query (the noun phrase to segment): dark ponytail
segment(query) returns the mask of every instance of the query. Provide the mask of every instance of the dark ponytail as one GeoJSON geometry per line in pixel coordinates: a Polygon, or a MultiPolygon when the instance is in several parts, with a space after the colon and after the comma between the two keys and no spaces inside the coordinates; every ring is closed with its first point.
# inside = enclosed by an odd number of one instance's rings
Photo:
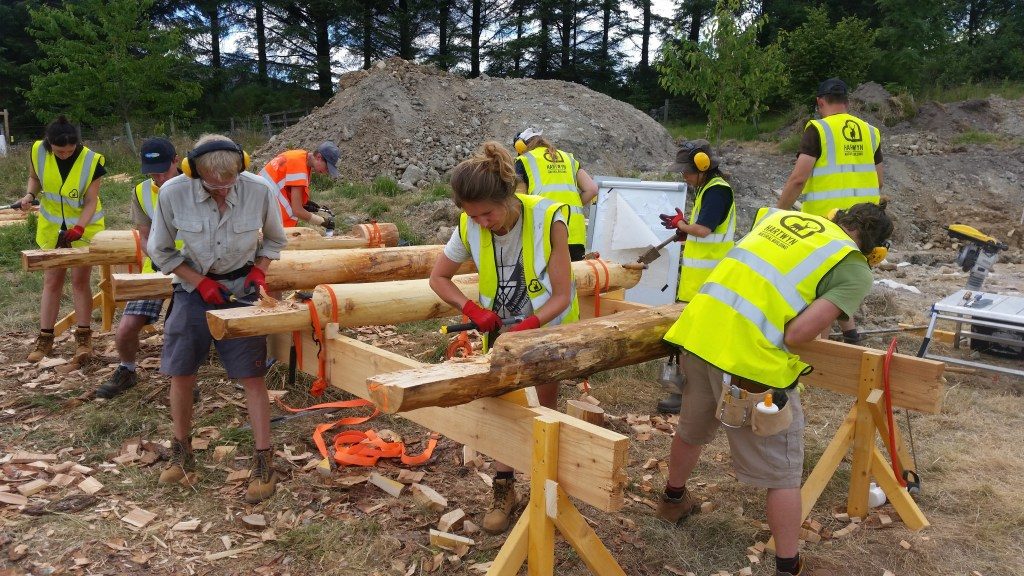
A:
{"type": "Polygon", "coordinates": [[[57,119],[50,123],[46,128],[44,140],[44,146],[47,151],[52,151],[52,146],[58,146],[77,145],[80,140],[78,129],[63,115],[59,115],[57,119]]]}

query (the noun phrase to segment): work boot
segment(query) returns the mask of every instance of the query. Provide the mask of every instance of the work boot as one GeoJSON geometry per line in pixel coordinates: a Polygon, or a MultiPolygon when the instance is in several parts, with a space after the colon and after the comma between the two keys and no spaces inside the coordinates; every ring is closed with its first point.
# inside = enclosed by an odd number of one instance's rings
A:
{"type": "Polygon", "coordinates": [[[659,413],[678,414],[681,408],[681,394],[675,393],[668,396],[660,400],[657,405],[657,409],[659,413]]]}
{"type": "Polygon", "coordinates": [[[271,448],[261,450],[255,450],[250,470],[250,479],[245,497],[246,503],[255,504],[267,499],[274,494],[278,479],[277,474],[272,467],[273,452],[271,448]]]}
{"type": "Polygon", "coordinates": [[[198,481],[198,476],[195,471],[197,467],[191,445],[192,440],[190,436],[186,440],[180,441],[176,438],[172,440],[172,454],[168,463],[160,475],[159,484],[172,484],[179,483],[186,486],[194,486],[198,481]]]}
{"type": "Polygon", "coordinates": [[[482,520],[482,529],[491,534],[500,534],[505,532],[509,526],[512,512],[516,502],[516,496],[514,488],[514,479],[493,479],[493,499],[491,507],[482,520]]]}
{"type": "Polygon", "coordinates": [[[776,569],[775,576],[835,576],[835,572],[827,568],[823,567],[812,568],[805,565],[801,558],[799,566],[796,572],[789,572],[776,569]]]}
{"type": "Polygon", "coordinates": [[[684,486],[682,495],[677,498],[672,498],[663,493],[657,509],[657,515],[662,519],[673,524],[678,523],[690,515],[699,511],[700,506],[700,502],[689,493],[688,489],[684,486]]]}
{"type": "Polygon", "coordinates": [[[92,341],[92,330],[88,327],[76,327],[74,334],[76,345],[74,356],[72,362],[80,364],[90,358],[93,354],[92,341]]]}
{"type": "Polygon", "coordinates": [[[37,337],[34,350],[28,355],[26,359],[28,362],[37,363],[52,352],[55,335],[53,332],[43,332],[41,330],[37,337]]]}
{"type": "Polygon", "coordinates": [[[95,395],[97,398],[110,399],[135,386],[138,379],[137,372],[128,369],[125,365],[119,365],[110,378],[97,388],[95,395]]]}

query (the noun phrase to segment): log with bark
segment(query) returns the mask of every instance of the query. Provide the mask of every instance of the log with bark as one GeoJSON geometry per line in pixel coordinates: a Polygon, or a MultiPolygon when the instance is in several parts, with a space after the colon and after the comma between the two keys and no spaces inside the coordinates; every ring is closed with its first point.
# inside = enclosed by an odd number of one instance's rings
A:
{"type": "MultiPolygon", "coordinates": [[[[344,327],[393,324],[451,316],[459,313],[443,301],[430,289],[428,280],[421,279],[371,284],[320,285],[314,290],[312,299],[322,323],[335,322],[344,327]]],[[[310,313],[307,306],[292,303],[269,309],[246,307],[209,311],[207,317],[211,332],[215,338],[220,339],[289,332],[308,329],[310,325],[310,313]]],[[[592,266],[584,262],[573,262],[573,268],[578,294],[593,294],[596,284],[604,291],[635,286],[642,272],[606,261],[607,272],[600,266],[592,266]]],[[[456,275],[454,281],[469,299],[478,298],[477,275],[456,275]]]]}

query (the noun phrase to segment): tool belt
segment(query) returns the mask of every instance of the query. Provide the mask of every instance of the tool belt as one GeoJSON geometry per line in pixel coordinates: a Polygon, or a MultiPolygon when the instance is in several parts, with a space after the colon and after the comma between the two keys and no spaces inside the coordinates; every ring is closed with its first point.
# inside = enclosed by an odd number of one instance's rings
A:
{"type": "Polygon", "coordinates": [[[757,436],[770,436],[787,430],[792,423],[793,411],[786,390],[773,388],[726,373],[723,378],[722,389],[716,411],[716,416],[724,426],[731,428],[741,428],[749,425],[757,436]],[[764,413],[757,410],[756,406],[762,403],[768,394],[772,395],[775,404],[781,407],[776,413],[764,413]]]}
{"type": "Polygon", "coordinates": [[[253,264],[246,264],[245,266],[223,274],[211,273],[206,274],[206,276],[214,280],[234,280],[246,277],[253,268],[253,264]]]}

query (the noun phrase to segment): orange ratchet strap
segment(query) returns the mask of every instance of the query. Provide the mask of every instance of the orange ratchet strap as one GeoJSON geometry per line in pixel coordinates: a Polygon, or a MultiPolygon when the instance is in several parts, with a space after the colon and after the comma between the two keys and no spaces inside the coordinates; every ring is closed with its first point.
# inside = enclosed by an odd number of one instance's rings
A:
{"type": "Polygon", "coordinates": [[[595,306],[594,317],[600,317],[601,292],[609,287],[610,279],[610,273],[604,261],[599,259],[586,259],[582,261],[587,263],[593,271],[595,277],[594,296],[595,306]],[[603,286],[600,280],[602,275],[598,269],[597,264],[598,262],[604,270],[604,279],[603,286]]]}
{"type": "MultiPolygon", "coordinates": [[[[463,358],[468,358],[475,355],[468,337],[468,331],[460,331],[456,337],[448,346],[445,353],[446,359],[451,359],[459,356],[461,350],[463,358]]],[[[470,319],[464,314],[460,323],[467,323],[470,319]]]]}
{"type": "Polygon", "coordinates": [[[376,220],[371,220],[370,225],[364,224],[360,224],[368,238],[368,247],[372,248],[385,247],[382,233],[376,220]]]}
{"type": "MultiPolygon", "coordinates": [[[[322,396],[327,387],[326,374],[326,356],[323,349],[324,345],[324,336],[320,321],[318,312],[312,299],[305,301],[310,311],[310,317],[313,328],[314,335],[313,336],[318,345],[318,373],[316,378],[311,386],[309,393],[314,397],[318,397],[322,396]]],[[[296,358],[298,358],[298,350],[301,346],[301,343],[297,348],[296,358]]]]}

